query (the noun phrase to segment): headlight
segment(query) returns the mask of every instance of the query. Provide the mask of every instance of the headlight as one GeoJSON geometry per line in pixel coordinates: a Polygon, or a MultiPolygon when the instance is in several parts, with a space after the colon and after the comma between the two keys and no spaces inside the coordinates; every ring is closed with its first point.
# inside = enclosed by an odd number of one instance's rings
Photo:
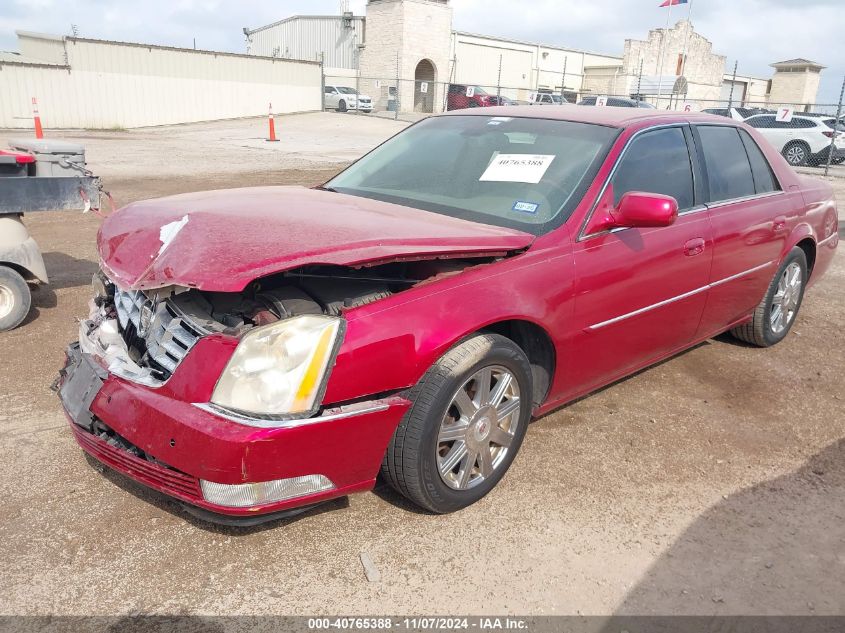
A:
{"type": "Polygon", "coordinates": [[[313,315],[304,315],[254,329],[243,337],[219,379],[211,399],[212,403],[225,408],[256,415],[285,416],[312,412],[323,385],[328,366],[335,354],[342,322],[336,318],[313,315]]]}

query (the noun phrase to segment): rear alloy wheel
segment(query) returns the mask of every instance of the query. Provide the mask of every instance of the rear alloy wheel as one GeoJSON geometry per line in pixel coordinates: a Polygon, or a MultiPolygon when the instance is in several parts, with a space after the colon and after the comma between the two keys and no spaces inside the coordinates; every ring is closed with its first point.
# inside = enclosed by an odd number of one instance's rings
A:
{"type": "Polygon", "coordinates": [[[395,432],[383,461],[382,474],[392,487],[418,505],[434,513],[447,513],[461,509],[481,499],[500,481],[515,457],[526,432],[531,410],[531,379],[530,366],[524,352],[509,339],[495,334],[480,334],[456,346],[434,364],[408,395],[413,403],[395,432]]]}
{"type": "Polygon", "coordinates": [[[760,347],[768,347],[781,341],[787,335],[795,320],[802,301],[807,278],[807,267],[806,256],[801,248],[794,247],[777,271],[764,298],[756,309],[751,321],[730,331],[736,338],[760,347]]]}
{"type": "Polygon", "coordinates": [[[26,282],[22,276],[14,270],[5,266],[0,266],[0,331],[6,331],[15,328],[26,318],[31,306],[31,295],[26,282]]]}
{"type": "Polygon", "coordinates": [[[806,143],[800,142],[791,142],[783,150],[782,154],[788,163],[793,167],[805,165],[807,162],[810,155],[810,148],[806,143]]]}

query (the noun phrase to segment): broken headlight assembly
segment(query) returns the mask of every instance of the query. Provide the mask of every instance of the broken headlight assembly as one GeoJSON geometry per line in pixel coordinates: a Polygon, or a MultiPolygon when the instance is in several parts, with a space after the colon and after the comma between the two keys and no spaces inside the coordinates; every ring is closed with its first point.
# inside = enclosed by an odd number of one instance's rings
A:
{"type": "Polygon", "coordinates": [[[342,337],[343,321],[337,318],[314,315],[303,315],[253,329],[243,336],[217,383],[211,399],[213,405],[248,417],[242,423],[249,424],[248,415],[267,419],[288,419],[292,416],[306,416],[315,412],[324,389],[328,371],[335,357],[342,337]]]}

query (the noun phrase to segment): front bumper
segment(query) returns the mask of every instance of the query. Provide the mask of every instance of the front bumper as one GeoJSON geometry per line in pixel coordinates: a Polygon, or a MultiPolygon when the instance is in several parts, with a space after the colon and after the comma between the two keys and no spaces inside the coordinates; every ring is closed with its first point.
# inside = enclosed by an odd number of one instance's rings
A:
{"type": "Polygon", "coordinates": [[[164,388],[151,388],[121,379],[100,367],[93,355],[82,353],[76,343],[68,348],[67,361],[58,381],[60,398],[77,442],[90,456],[144,485],[203,510],[212,516],[249,518],[303,507],[372,488],[390,437],[410,403],[399,396],[371,402],[379,406],[358,405],[324,411],[322,416],[304,420],[297,426],[264,429],[245,426],[212,411],[175,398],[164,388]],[[331,490],[251,507],[230,507],[208,502],[202,495],[200,480],[232,485],[306,476],[321,473],[335,485],[331,490]],[[104,426],[131,445],[136,454],[94,432],[104,426]]]}

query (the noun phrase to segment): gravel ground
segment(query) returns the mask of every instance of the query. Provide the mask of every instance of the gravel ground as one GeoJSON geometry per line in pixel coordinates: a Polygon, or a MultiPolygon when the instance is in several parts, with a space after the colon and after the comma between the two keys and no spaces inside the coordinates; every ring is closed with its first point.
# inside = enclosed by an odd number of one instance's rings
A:
{"type": "MultiPolygon", "coordinates": [[[[792,334],[776,348],[758,351],[721,336],[535,421],[511,470],[494,492],[468,510],[448,516],[423,515],[386,488],[331,503],[300,517],[251,529],[220,528],[190,518],[176,504],[108,471],[101,475],[83,456],[71,436],[55,396],[48,389],[89,297],[98,219],[73,213],[30,215],[26,223],[44,251],[53,284],[34,293],[34,311],[22,327],[0,336],[0,492],[4,500],[0,536],[0,614],[313,614],[318,613],[559,614],[658,613],[711,614],[845,614],[845,406],[842,314],[845,310],[845,262],[839,254],[830,272],[807,296],[792,334]],[[381,573],[381,582],[368,582],[359,557],[365,551],[381,573]]],[[[263,144],[258,120],[111,133],[65,133],[87,144],[91,166],[102,175],[120,202],[206,188],[323,181],[344,163],[401,128],[401,124],[373,118],[320,114],[282,119],[282,144],[263,144]]],[[[845,190],[838,186],[840,205],[845,209],[845,190]]]]}

